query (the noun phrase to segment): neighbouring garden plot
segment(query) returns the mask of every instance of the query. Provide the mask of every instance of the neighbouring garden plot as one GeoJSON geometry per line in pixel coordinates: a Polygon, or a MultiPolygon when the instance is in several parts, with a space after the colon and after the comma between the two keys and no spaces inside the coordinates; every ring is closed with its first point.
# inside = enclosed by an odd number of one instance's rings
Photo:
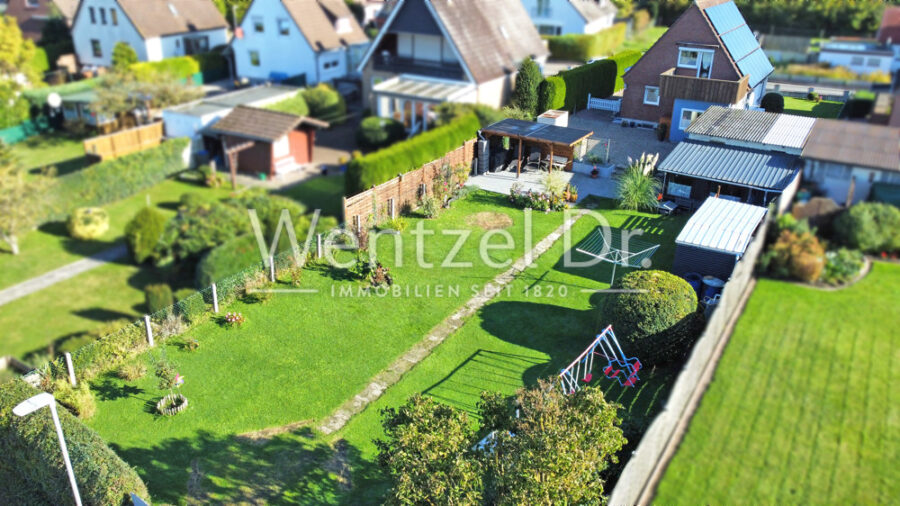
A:
{"type": "MultiPolygon", "coordinates": [[[[276,479],[278,474],[262,480],[239,472],[268,474],[263,468],[276,465],[291,454],[281,455],[268,446],[247,453],[269,455],[258,460],[239,456],[243,469],[233,469],[222,455],[246,443],[234,435],[327,416],[340,404],[363,389],[371,378],[426,335],[431,329],[505,268],[487,265],[478,258],[478,242],[487,231],[467,224],[467,216],[486,211],[507,214],[514,223],[509,229],[517,246],[512,250],[493,250],[489,256],[497,263],[523,256],[523,212],[510,206],[505,196],[475,191],[434,220],[408,218],[409,227],[403,235],[403,265],[396,266],[392,235],[378,239],[379,260],[390,267],[399,296],[359,295],[363,285],[343,269],[312,266],[302,272],[301,288],[320,290],[317,294],[278,294],[266,303],[237,302],[222,311],[241,311],[247,322],[240,328],[229,329],[208,321],[185,335],[200,342],[198,351],[188,351],[176,339],[139,357],[150,362],[164,351],[186,380],[180,391],[190,400],[189,408],[171,419],[157,419],[151,408],[161,396],[152,373],[137,381],[123,381],[111,374],[98,377],[92,384],[97,400],[97,414],[89,422],[148,482],[155,500],[176,501],[186,495],[194,461],[203,471],[202,484],[214,500],[234,501],[247,497],[241,487],[250,482],[258,494],[269,493],[263,483],[276,479]],[[472,230],[472,235],[455,260],[474,262],[469,268],[437,268],[457,241],[458,235],[440,235],[440,230],[472,230]],[[438,234],[425,239],[424,260],[438,265],[431,269],[416,265],[416,242],[411,233],[419,223],[438,234]]],[[[533,214],[534,243],[559,226],[563,219],[562,213],[533,214]]],[[[292,477],[307,464],[303,460],[281,470],[292,477]]],[[[353,259],[354,253],[344,252],[341,259],[353,259]]]]}
{"type": "Polygon", "coordinates": [[[714,504],[741,503],[793,503],[797,504],[888,503],[900,495],[900,471],[896,465],[900,431],[896,385],[900,379],[895,360],[900,341],[895,307],[900,283],[900,265],[878,263],[862,282],[840,291],[824,291],[771,280],[760,280],[725,352],[715,377],[659,487],[656,500],[664,504],[705,502],[714,504]]]}
{"type": "Polygon", "coordinates": [[[840,114],[843,107],[844,103],[836,101],[829,101],[825,100],[817,102],[818,101],[789,97],[784,97],[785,108],[783,113],[794,115],[830,119],[837,119],[840,114]]]}

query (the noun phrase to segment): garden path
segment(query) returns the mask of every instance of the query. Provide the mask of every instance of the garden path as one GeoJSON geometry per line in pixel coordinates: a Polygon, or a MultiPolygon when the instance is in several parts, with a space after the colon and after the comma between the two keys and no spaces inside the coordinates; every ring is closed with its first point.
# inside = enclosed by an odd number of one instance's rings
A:
{"type": "Polygon", "coordinates": [[[126,256],[128,252],[127,246],[123,243],[120,244],[91,256],[63,266],[54,270],[4,289],[0,290],[0,306],[21,298],[88,271],[126,256]]]}
{"type": "Polygon", "coordinates": [[[365,389],[342,405],[320,425],[319,430],[325,434],[330,434],[342,429],[351,418],[377,399],[391,386],[398,382],[404,374],[428,356],[440,344],[464,324],[466,320],[496,296],[523,271],[545,252],[570,229],[588,210],[578,210],[560,226],[536,245],[528,254],[520,258],[506,271],[497,276],[463,306],[430,331],[427,336],[375,377],[365,389]]]}

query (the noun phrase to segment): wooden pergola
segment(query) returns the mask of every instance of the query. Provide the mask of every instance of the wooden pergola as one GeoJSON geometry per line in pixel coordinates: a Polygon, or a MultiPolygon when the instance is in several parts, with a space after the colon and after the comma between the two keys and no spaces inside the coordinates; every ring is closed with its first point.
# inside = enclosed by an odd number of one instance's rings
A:
{"type": "Polygon", "coordinates": [[[521,174],[523,147],[526,144],[537,146],[541,148],[541,157],[548,153],[551,167],[553,163],[555,154],[568,158],[563,170],[572,171],[574,156],[574,148],[579,143],[593,135],[593,131],[572,128],[508,118],[483,128],[481,133],[484,138],[497,137],[506,137],[513,141],[518,140],[517,157],[517,178],[521,174]]]}

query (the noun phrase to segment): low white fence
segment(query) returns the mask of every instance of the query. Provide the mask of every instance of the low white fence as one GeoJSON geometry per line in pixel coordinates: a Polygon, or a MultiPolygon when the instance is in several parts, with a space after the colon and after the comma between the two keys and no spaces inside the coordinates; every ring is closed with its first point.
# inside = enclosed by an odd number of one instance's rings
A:
{"type": "Polygon", "coordinates": [[[592,110],[610,111],[616,113],[620,112],[621,106],[621,99],[616,98],[606,99],[602,99],[593,97],[589,94],[588,96],[587,109],[592,110]]]}

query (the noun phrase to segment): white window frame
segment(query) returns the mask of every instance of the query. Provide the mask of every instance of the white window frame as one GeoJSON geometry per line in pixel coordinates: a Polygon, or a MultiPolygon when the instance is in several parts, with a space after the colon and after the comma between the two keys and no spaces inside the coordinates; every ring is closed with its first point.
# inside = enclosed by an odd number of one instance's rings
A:
{"type": "Polygon", "coordinates": [[[679,119],[679,130],[685,131],[690,125],[690,123],[697,119],[701,115],[706,111],[701,110],[686,108],[682,108],[679,119]],[[685,121],[684,116],[685,112],[692,112],[697,113],[697,116],[691,119],[689,123],[685,127],[684,122],[685,121]]]}
{"type": "Polygon", "coordinates": [[[286,36],[290,34],[290,21],[286,18],[278,18],[276,22],[279,35],[286,36]]]}
{"type": "Polygon", "coordinates": [[[712,58],[711,57],[709,68],[710,66],[710,74],[714,63],[715,54],[715,50],[710,49],[706,49],[686,47],[678,47],[679,50],[677,63],[677,67],[696,70],[695,77],[698,77],[702,67],[701,65],[704,54],[710,54],[712,58]],[[693,52],[697,53],[697,58],[694,64],[682,63],[682,52],[693,52]]]}
{"type": "Polygon", "coordinates": [[[643,103],[647,105],[659,106],[660,102],[660,87],[656,86],[645,86],[643,103]],[[656,102],[648,100],[648,92],[653,90],[657,91],[656,92],[656,102]]]}

